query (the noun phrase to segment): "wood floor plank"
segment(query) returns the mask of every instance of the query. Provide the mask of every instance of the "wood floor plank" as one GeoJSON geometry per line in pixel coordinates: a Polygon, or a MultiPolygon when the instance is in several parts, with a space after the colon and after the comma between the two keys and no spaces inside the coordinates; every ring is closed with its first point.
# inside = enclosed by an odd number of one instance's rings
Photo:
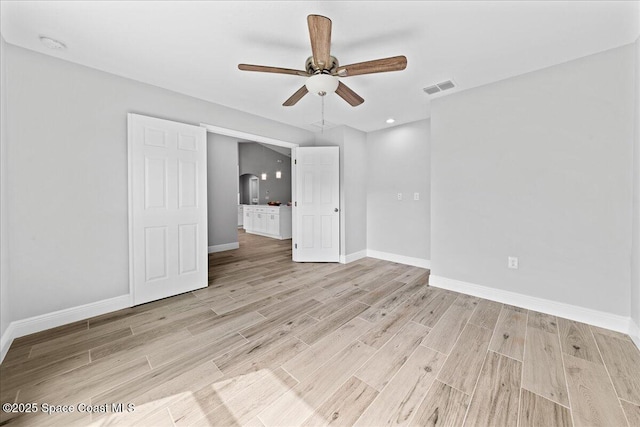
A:
{"type": "Polygon", "coordinates": [[[631,341],[625,339],[621,339],[608,335],[596,333],[595,338],[601,354],[617,393],[620,398],[636,404],[640,404],[640,352],[631,341]]]}
{"type": "Polygon", "coordinates": [[[540,396],[525,389],[522,389],[520,410],[519,415],[519,427],[573,427],[570,410],[567,408],[540,396]]]}
{"type": "Polygon", "coordinates": [[[437,377],[440,381],[457,389],[469,395],[472,393],[483,364],[487,351],[491,337],[491,331],[485,328],[470,324],[468,324],[462,332],[458,341],[454,347],[437,377]]]}
{"type": "Polygon", "coordinates": [[[629,424],[629,426],[640,426],[640,405],[635,404],[622,400],[621,401],[622,406],[629,424]]]}
{"type": "Polygon", "coordinates": [[[68,402],[83,401],[97,394],[105,392],[114,387],[124,383],[134,377],[147,373],[151,370],[146,357],[141,357],[131,362],[119,364],[105,363],[98,361],[76,368],[53,378],[46,379],[21,390],[20,397],[26,401],[42,402],[47,401],[53,404],[64,404],[68,402]]]}
{"type": "Polygon", "coordinates": [[[473,313],[474,308],[465,307],[452,304],[431,331],[425,340],[424,345],[445,354],[449,354],[459,336],[467,324],[473,313]]]}
{"type": "MultiPolygon", "coordinates": [[[[190,393],[192,389],[196,389],[214,381],[222,375],[222,374],[210,360],[203,363],[191,365],[187,369],[176,371],[176,376],[166,377],[164,381],[155,382],[152,387],[146,388],[151,384],[146,381],[144,393],[134,382],[128,383],[128,387],[114,389],[109,392],[98,395],[91,400],[93,406],[113,402],[126,402],[135,404],[135,412],[98,414],[94,420],[105,425],[130,425],[141,422],[145,418],[152,415],[156,411],[166,407],[183,396],[190,393]],[[119,400],[112,400],[116,396],[120,396],[119,400]]],[[[142,376],[148,378],[149,373],[142,376]]]]}
{"type": "Polygon", "coordinates": [[[371,322],[377,322],[386,316],[409,299],[415,292],[424,287],[424,284],[418,283],[409,283],[393,292],[360,315],[364,319],[371,322]]]}
{"type": "Polygon", "coordinates": [[[468,395],[445,384],[436,380],[429,390],[422,403],[416,412],[415,417],[411,420],[410,425],[424,427],[428,426],[447,427],[455,427],[462,426],[468,407],[470,399],[468,395]]]}
{"type": "Polygon", "coordinates": [[[434,382],[435,378],[445,361],[446,356],[426,347],[419,346],[389,383],[362,415],[355,425],[364,427],[376,425],[397,426],[408,425],[416,413],[427,392],[434,382]]]}
{"type": "Polygon", "coordinates": [[[233,348],[223,354],[216,356],[213,360],[220,370],[225,373],[232,371],[238,367],[271,351],[279,346],[285,338],[293,336],[317,322],[316,320],[306,315],[304,315],[291,321],[291,323],[249,342],[233,348]]]}
{"type": "Polygon", "coordinates": [[[395,374],[405,363],[410,356],[422,341],[429,331],[427,327],[413,322],[410,322],[382,347],[356,372],[355,376],[362,380],[380,392],[388,383],[395,374]]]}
{"type": "MultiPolygon", "coordinates": [[[[92,397],[92,402],[104,403],[117,402],[131,402],[141,396],[146,396],[150,391],[169,383],[188,372],[208,362],[217,370],[219,369],[210,361],[220,354],[237,344],[241,337],[236,334],[232,334],[218,341],[206,345],[183,355],[171,363],[167,364],[155,369],[148,373],[137,376],[107,392],[101,393],[96,396],[92,397]]],[[[216,378],[222,376],[221,372],[216,378]]]]}
{"type": "Polygon", "coordinates": [[[313,372],[319,368],[369,329],[371,325],[362,319],[356,318],[328,335],[282,365],[285,370],[293,375],[297,380],[301,381],[309,377],[313,372]]]}
{"type": "Polygon", "coordinates": [[[501,311],[489,349],[517,360],[522,361],[524,353],[527,319],[527,315],[526,311],[517,311],[505,307],[501,311]]]}
{"type": "Polygon", "coordinates": [[[297,336],[307,344],[311,345],[337,329],[357,316],[370,307],[358,301],[352,303],[328,317],[320,321],[316,324],[308,328],[297,336]]]}
{"type": "Polygon", "coordinates": [[[487,355],[474,392],[469,410],[465,420],[465,426],[512,426],[517,425],[518,421],[521,375],[521,362],[494,352],[489,351],[487,355]]]}
{"type": "Polygon", "coordinates": [[[225,399],[224,404],[219,406],[211,412],[207,414],[199,420],[189,425],[207,427],[212,425],[229,426],[233,425],[244,426],[252,419],[290,389],[296,382],[283,370],[280,369],[275,372],[268,370],[261,376],[259,380],[253,382],[230,399],[225,399]]]}
{"type": "Polygon", "coordinates": [[[409,322],[421,305],[424,299],[427,295],[428,287],[423,287],[412,296],[406,303],[387,315],[373,326],[368,332],[358,339],[366,344],[375,348],[380,348],[388,341],[405,325],[409,322]]]}
{"type": "Polygon", "coordinates": [[[352,426],[357,419],[378,395],[378,391],[368,385],[353,375],[315,411],[302,425],[308,425],[321,424],[329,426],[352,426]]]}
{"type": "Polygon", "coordinates": [[[527,333],[525,354],[523,368],[523,380],[522,387],[564,406],[569,406],[565,376],[562,361],[562,353],[557,332],[553,333],[545,332],[549,329],[541,329],[534,327],[527,327],[527,333]]]}
{"type": "Polygon", "coordinates": [[[433,328],[457,298],[456,295],[450,292],[441,290],[434,288],[433,291],[438,291],[416,314],[412,320],[428,327],[433,328]]]}
{"type": "Polygon", "coordinates": [[[569,388],[573,418],[576,427],[587,426],[622,426],[626,425],[626,420],[612,384],[604,366],[569,355],[563,356],[567,374],[567,379],[569,388]]]}
{"type": "Polygon", "coordinates": [[[128,327],[105,333],[96,332],[91,329],[65,336],[33,346],[29,359],[21,364],[23,369],[31,363],[37,364],[37,361],[48,358],[59,359],[67,355],[82,352],[96,347],[103,344],[111,342],[120,338],[131,336],[133,331],[128,327]]]}
{"type": "Polygon", "coordinates": [[[332,394],[374,353],[374,349],[360,342],[356,341],[340,352],[325,365],[326,369],[315,372],[277,400],[270,406],[259,414],[258,418],[268,427],[285,425],[290,426],[300,425],[311,416],[327,397],[332,394]]]}
{"type": "Polygon", "coordinates": [[[528,316],[528,328],[534,328],[539,329],[548,333],[558,333],[557,322],[556,317],[551,315],[534,311],[529,311],[528,316]]]}
{"type": "Polygon", "coordinates": [[[596,363],[603,364],[594,338],[588,325],[566,319],[558,318],[558,322],[560,341],[563,353],[578,357],[596,363]]]}
{"type": "Polygon", "coordinates": [[[502,306],[502,304],[492,301],[483,299],[478,303],[477,307],[469,321],[470,323],[493,330],[496,325],[502,306]]]}
{"type": "Polygon", "coordinates": [[[250,340],[264,335],[284,325],[285,325],[293,319],[306,315],[314,308],[323,304],[313,299],[310,299],[297,304],[292,304],[289,308],[284,308],[279,312],[274,313],[268,318],[258,322],[251,326],[241,329],[240,332],[244,337],[250,340]]]}

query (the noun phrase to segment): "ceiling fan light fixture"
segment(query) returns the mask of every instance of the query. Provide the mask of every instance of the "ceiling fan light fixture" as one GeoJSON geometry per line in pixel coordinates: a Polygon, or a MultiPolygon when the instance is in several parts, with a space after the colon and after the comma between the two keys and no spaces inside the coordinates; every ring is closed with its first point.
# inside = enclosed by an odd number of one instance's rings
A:
{"type": "Polygon", "coordinates": [[[305,84],[307,90],[311,93],[318,94],[319,96],[323,96],[329,93],[335,92],[339,85],[339,81],[337,77],[327,74],[317,74],[308,78],[305,84]]]}
{"type": "Polygon", "coordinates": [[[386,121],[387,124],[391,124],[395,122],[395,119],[391,118],[388,118],[386,121]]]}

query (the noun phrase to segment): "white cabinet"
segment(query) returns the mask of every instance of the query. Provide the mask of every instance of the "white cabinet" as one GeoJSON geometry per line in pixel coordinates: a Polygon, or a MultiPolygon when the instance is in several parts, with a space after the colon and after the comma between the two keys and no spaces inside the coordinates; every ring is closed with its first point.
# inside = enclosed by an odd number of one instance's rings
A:
{"type": "Polygon", "coordinates": [[[244,214],[243,209],[243,205],[238,205],[238,227],[242,227],[243,226],[244,214]]]}
{"type": "Polygon", "coordinates": [[[244,224],[243,226],[247,233],[256,234],[279,239],[290,239],[292,234],[291,207],[287,206],[281,206],[277,207],[265,205],[246,205],[243,207],[244,215],[244,224]]]}

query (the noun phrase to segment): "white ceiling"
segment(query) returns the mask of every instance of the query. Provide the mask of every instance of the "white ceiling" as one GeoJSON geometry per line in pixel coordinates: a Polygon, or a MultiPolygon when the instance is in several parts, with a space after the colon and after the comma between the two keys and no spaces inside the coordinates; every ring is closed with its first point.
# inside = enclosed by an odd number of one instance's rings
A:
{"type": "Polygon", "coordinates": [[[530,1],[421,2],[345,1],[234,2],[140,1],[122,2],[60,1],[29,2],[4,1],[0,3],[1,11],[0,31],[7,42],[46,54],[307,129],[320,130],[310,124],[321,120],[321,100],[309,94],[293,107],[281,107],[282,102],[304,84],[304,77],[238,71],[237,63],[246,63],[302,69],[310,51],[306,16],[311,13],[324,15],[332,19],[332,53],[343,64],[404,54],[408,59],[407,69],[399,72],[349,77],[342,80],[365,99],[365,104],[353,108],[333,93],[325,99],[325,120],[366,131],[389,127],[384,121],[390,117],[397,119],[395,125],[430,117],[429,97],[421,88],[452,78],[459,86],[441,95],[482,85],[630,43],[638,37],[638,1],[530,1]],[[39,42],[41,34],[59,40],[69,47],[64,51],[51,51],[39,42]]]}

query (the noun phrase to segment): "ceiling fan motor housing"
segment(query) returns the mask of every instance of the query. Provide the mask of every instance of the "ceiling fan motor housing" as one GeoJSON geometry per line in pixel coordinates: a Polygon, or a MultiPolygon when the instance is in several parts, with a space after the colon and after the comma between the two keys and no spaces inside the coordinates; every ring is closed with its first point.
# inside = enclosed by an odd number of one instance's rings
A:
{"type": "Polygon", "coordinates": [[[331,55],[331,67],[327,69],[321,69],[316,65],[312,56],[310,56],[306,61],[305,65],[305,69],[310,75],[317,74],[335,74],[339,64],[338,59],[331,55]]]}

